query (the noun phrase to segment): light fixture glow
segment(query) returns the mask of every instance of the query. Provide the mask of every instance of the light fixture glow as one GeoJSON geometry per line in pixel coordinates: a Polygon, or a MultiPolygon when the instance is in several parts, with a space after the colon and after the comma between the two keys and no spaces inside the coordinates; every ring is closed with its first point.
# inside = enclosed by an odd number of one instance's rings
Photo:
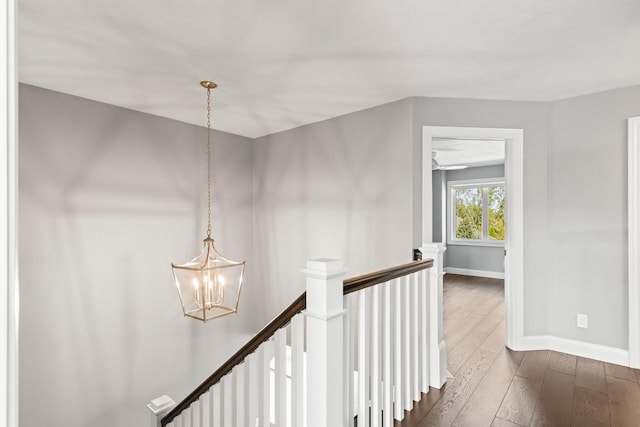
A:
{"type": "Polygon", "coordinates": [[[210,121],[211,105],[211,90],[218,86],[214,82],[204,81],[200,83],[207,91],[207,179],[208,213],[207,236],[203,241],[203,249],[195,258],[183,264],[172,264],[173,272],[184,315],[205,322],[209,320],[237,312],[243,280],[245,265],[245,261],[233,261],[224,257],[218,253],[214,245],[214,240],[211,236],[211,129],[210,121]]]}

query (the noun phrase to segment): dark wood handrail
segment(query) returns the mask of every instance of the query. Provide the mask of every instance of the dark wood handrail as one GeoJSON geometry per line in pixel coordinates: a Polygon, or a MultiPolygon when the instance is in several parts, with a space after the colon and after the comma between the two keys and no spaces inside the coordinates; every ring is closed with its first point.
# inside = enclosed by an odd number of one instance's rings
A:
{"type": "Polygon", "coordinates": [[[427,260],[416,261],[356,277],[344,280],[343,294],[346,295],[375,285],[384,283],[397,278],[419,271],[429,268],[433,266],[433,259],[425,259],[427,260]]]}
{"type": "Polygon", "coordinates": [[[289,323],[293,316],[302,311],[306,308],[306,291],[262,329],[246,344],[241,348],[219,368],[173,409],[161,420],[162,427],[164,427],[169,423],[184,410],[186,409],[211,387],[220,381],[222,377],[231,372],[234,367],[242,362],[246,357],[252,353],[264,342],[274,335],[276,331],[285,326],[289,323]]]}
{"type": "MultiPolygon", "coordinates": [[[[161,426],[164,427],[193,403],[198,400],[200,396],[206,392],[217,383],[237,365],[241,363],[246,357],[252,353],[264,342],[274,335],[276,331],[287,325],[295,315],[306,309],[306,291],[263,328],[246,344],[239,350],[166,415],[161,419],[161,426]]],[[[345,295],[419,271],[429,268],[433,265],[433,260],[428,260],[417,261],[344,280],[343,294],[345,295]]]]}

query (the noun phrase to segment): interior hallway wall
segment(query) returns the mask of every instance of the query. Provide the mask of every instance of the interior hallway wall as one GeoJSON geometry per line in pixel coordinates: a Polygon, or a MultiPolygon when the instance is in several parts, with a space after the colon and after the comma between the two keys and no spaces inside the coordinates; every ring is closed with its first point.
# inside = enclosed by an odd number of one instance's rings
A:
{"type": "Polygon", "coordinates": [[[183,317],[173,279],[170,262],[184,262],[198,254],[206,233],[206,129],[22,84],[20,88],[19,230],[20,244],[20,425],[26,427],[56,426],[77,427],[145,426],[150,421],[146,403],[165,393],[177,400],[184,397],[246,341],[254,329],[252,312],[259,299],[259,286],[253,282],[251,139],[218,132],[213,133],[216,157],[214,161],[214,236],[219,250],[228,257],[238,259],[248,258],[247,277],[239,314],[205,324],[183,317]]]}
{"type": "Polygon", "coordinates": [[[550,119],[551,140],[548,149],[548,233],[550,257],[545,267],[549,272],[549,279],[546,283],[549,315],[548,332],[552,335],[621,348],[628,349],[628,297],[627,178],[627,118],[640,116],[640,85],[553,102],[550,119]],[[589,329],[576,328],[576,313],[583,313],[589,315],[589,329]]]}
{"type": "Polygon", "coordinates": [[[407,99],[256,139],[253,156],[254,166],[255,246],[256,274],[265,290],[263,319],[268,320],[285,307],[304,290],[304,278],[299,270],[309,258],[328,257],[340,259],[349,270],[348,277],[411,261],[412,257],[411,130],[411,101],[407,99]]]}

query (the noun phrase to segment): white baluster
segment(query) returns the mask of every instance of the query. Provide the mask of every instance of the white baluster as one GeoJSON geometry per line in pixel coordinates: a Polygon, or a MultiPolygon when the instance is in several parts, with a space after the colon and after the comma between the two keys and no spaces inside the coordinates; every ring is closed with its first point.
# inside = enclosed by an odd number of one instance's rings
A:
{"type": "Polygon", "coordinates": [[[428,312],[429,308],[428,299],[428,275],[426,270],[422,270],[419,274],[420,287],[419,288],[420,310],[420,346],[421,354],[420,361],[421,371],[420,375],[421,381],[420,387],[422,393],[429,393],[429,374],[430,370],[429,361],[429,333],[428,312]]]}
{"type": "Polygon", "coordinates": [[[260,374],[257,368],[258,359],[259,353],[256,351],[245,358],[245,363],[247,367],[247,379],[246,386],[247,393],[246,397],[248,410],[247,413],[248,425],[251,427],[255,427],[258,416],[258,408],[259,402],[258,398],[259,394],[259,382],[260,374]]]}
{"type": "Polygon", "coordinates": [[[240,363],[233,368],[235,386],[235,414],[236,418],[235,425],[241,427],[246,427],[248,424],[247,412],[248,407],[246,403],[247,398],[245,394],[246,390],[245,382],[246,376],[246,363],[240,363]]]}
{"type": "Polygon", "coordinates": [[[348,310],[345,322],[349,324],[349,342],[350,350],[348,354],[346,379],[349,384],[349,392],[346,396],[346,402],[347,406],[346,410],[348,418],[344,426],[355,427],[356,403],[356,394],[357,385],[355,381],[355,376],[356,354],[358,346],[356,310],[356,305],[355,294],[350,294],[343,300],[346,302],[345,306],[348,310]]]}
{"type": "Polygon", "coordinates": [[[371,380],[370,384],[371,394],[371,416],[370,425],[373,427],[379,427],[381,422],[381,415],[380,411],[381,405],[381,399],[380,392],[381,388],[380,379],[380,361],[381,357],[380,334],[380,284],[371,288],[371,314],[370,318],[371,330],[371,344],[370,348],[371,362],[371,380]]]}
{"type": "Polygon", "coordinates": [[[286,373],[286,329],[277,330],[274,336],[275,350],[275,394],[274,398],[275,402],[275,426],[286,426],[286,406],[287,402],[286,397],[286,382],[287,378],[286,373]]]}
{"type": "MultiPolygon", "coordinates": [[[[350,425],[348,420],[351,416],[351,411],[349,407],[352,403],[349,397],[351,394],[351,381],[352,373],[350,369],[349,362],[353,349],[350,341],[351,339],[351,324],[348,314],[343,324],[343,355],[345,362],[343,365],[343,394],[345,397],[345,403],[343,407],[343,416],[342,425],[346,427],[350,425]]],[[[349,307],[349,297],[345,296],[343,300],[343,307],[349,307]]]]}
{"type": "Polygon", "coordinates": [[[305,390],[304,386],[305,382],[304,354],[304,315],[298,314],[291,319],[291,414],[292,426],[304,426],[304,416],[305,390]]]}
{"type": "Polygon", "coordinates": [[[198,427],[199,425],[200,404],[199,400],[195,400],[190,406],[190,426],[193,427],[198,427]]]}
{"type": "Polygon", "coordinates": [[[382,407],[383,415],[383,423],[384,427],[388,427],[393,425],[393,397],[392,393],[393,389],[393,362],[392,358],[393,352],[392,330],[391,293],[392,284],[388,282],[383,285],[383,325],[382,329],[383,339],[382,345],[383,353],[382,357],[383,363],[383,403],[382,407]]]}
{"type": "Polygon", "coordinates": [[[232,371],[223,377],[222,380],[224,393],[223,400],[223,414],[224,420],[223,424],[226,426],[236,426],[235,407],[236,402],[235,401],[235,389],[234,372],[232,371]]]}
{"type": "Polygon", "coordinates": [[[405,410],[409,411],[413,408],[412,395],[412,383],[414,379],[411,374],[411,341],[412,335],[411,330],[412,326],[411,321],[411,311],[410,276],[402,276],[403,312],[403,348],[402,371],[404,376],[403,379],[403,402],[405,410]]]}
{"type": "Polygon", "coordinates": [[[307,303],[306,324],[308,380],[307,385],[307,427],[331,427],[341,425],[344,401],[342,380],[343,364],[343,278],[346,271],[340,261],[323,259],[309,261],[302,272],[306,275],[307,303]]]}
{"type": "Polygon", "coordinates": [[[210,423],[211,427],[223,427],[223,393],[222,382],[217,382],[219,383],[214,384],[211,390],[210,419],[210,423]]]}
{"type": "Polygon", "coordinates": [[[357,421],[358,425],[369,426],[370,414],[370,351],[370,291],[372,290],[367,288],[358,292],[358,389],[358,416],[357,421]]]}
{"type": "Polygon", "coordinates": [[[209,426],[210,422],[209,421],[209,406],[210,400],[209,396],[212,389],[208,389],[210,390],[202,394],[199,398],[199,420],[198,427],[202,427],[209,426]]]}
{"type": "Polygon", "coordinates": [[[419,286],[419,281],[418,273],[414,273],[410,275],[411,285],[411,299],[412,307],[411,311],[412,319],[412,353],[411,364],[412,392],[413,400],[416,402],[421,401],[419,364],[419,348],[420,344],[419,339],[419,286]]]}
{"type": "Polygon", "coordinates": [[[402,279],[395,279],[392,284],[394,291],[393,311],[394,315],[393,323],[394,333],[394,355],[393,359],[394,363],[394,418],[399,421],[404,418],[403,391],[402,362],[403,362],[402,343],[403,334],[402,321],[402,279]]]}
{"type": "Polygon", "coordinates": [[[447,376],[446,345],[444,340],[443,325],[443,254],[447,248],[441,243],[424,243],[420,249],[423,255],[423,259],[433,259],[434,263],[429,270],[429,337],[430,341],[429,345],[430,351],[430,386],[440,389],[446,381],[447,376]]]}
{"type": "Polygon", "coordinates": [[[273,355],[273,340],[269,340],[260,345],[260,358],[257,366],[261,373],[258,378],[260,382],[259,411],[260,427],[270,427],[271,417],[271,372],[270,365],[273,355]]]}

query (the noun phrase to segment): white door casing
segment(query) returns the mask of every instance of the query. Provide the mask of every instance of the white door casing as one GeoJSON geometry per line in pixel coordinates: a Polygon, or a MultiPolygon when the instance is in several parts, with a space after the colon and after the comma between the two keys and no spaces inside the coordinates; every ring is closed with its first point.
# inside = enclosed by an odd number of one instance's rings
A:
{"type": "Polygon", "coordinates": [[[16,15],[17,0],[7,0],[0,10],[0,29],[0,41],[3,51],[0,55],[0,74],[2,78],[0,89],[0,139],[2,142],[0,152],[0,206],[0,274],[4,282],[0,285],[0,425],[11,427],[18,427],[18,296],[17,273],[17,175],[17,94],[16,15]]]}
{"type": "Polygon", "coordinates": [[[524,207],[523,202],[524,185],[523,180],[523,129],[517,129],[427,126],[423,126],[422,157],[422,238],[424,243],[432,243],[432,172],[431,163],[432,141],[434,137],[447,138],[499,138],[505,140],[505,175],[507,195],[506,208],[506,224],[507,234],[505,242],[505,296],[506,326],[506,346],[514,350],[522,350],[524,333],[524,295],[523,272],[524,257],[523,226],[524,207]]]}
{"type": "Polygon", "coordinates": [[[640,369],[640,239],[640,116],[628,119],[628,248],[629,326],[629,366],[640,369]]]}

